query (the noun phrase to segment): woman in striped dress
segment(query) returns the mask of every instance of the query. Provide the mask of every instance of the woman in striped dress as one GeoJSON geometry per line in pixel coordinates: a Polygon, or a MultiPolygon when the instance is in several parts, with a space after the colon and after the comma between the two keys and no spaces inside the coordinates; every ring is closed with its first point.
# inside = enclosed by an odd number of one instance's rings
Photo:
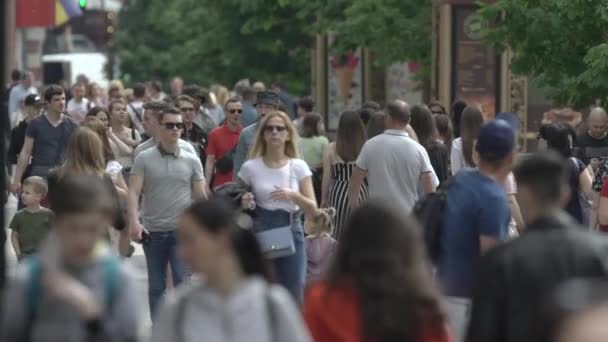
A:
{"type": "MultiPolygon", "coordinates": [[[[322,198],[321,207],[332,207],[336,209],[335,224],[335,229],[333,233],[333,237],[339,240],[340,232],[346,221],[349,215],[349,203],[348,196],[351,177],[356,160],[366,140],[366,135],[363,123],[357,113],[352,111],[345,111],[340,117],[335,142],[328,145],[324,152],[323,159],[323,169],[322,198]]],[[[368,192],[367,182],[365,181],[360,190],[360,199],[363,200],[367,198],[368,192]]]]}

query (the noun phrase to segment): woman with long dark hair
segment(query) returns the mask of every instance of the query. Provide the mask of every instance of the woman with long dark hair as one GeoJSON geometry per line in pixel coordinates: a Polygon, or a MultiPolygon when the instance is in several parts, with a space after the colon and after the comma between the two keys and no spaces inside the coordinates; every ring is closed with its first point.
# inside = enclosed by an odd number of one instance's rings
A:
{"type": "MultiPolygon", "coordinates": [[[[326,207],[335,208],[336,210],[334,229],[332,236],[337,239],[349,213],[349,206],[348,193],[351,179],[356,160],[366,140],[365,129],[358,113],[351,111],[345,111],[340,117],[337,130],[336,141],[328,145],[323,157],[323,178],[321,207],[326,207]]],[[[366,199],[368,195],[368,190],[367,181],[361,186],[360,196],[360,200],[366,199]]]]}
{"type": "Polygon", "coordinates": [[[590,173],[585,164],[577,158],[573,157],[573,147],[576,140],[576,134],[573,128],[567,124],[563,123],[552,123],[542,126],[539,132],[539,137],[545,143],[547,148],[554,150],[561,154],[567,160],[568,166],[568,173],[571,196],[565,208],[565,210],[581,224],[586,225],[589,223],[590,211],[590,206],[587,200],[594,198],[594,194],[592,190],[592,178],[590,173]]]}
{"type": "Polygon", "coordinates": [[[416,133],[419,142],[426,150],[429,156],[431,163],[440,183],[448,179],[448,151],[445,145],[438,142],[437,138],[438,138],[437,128],[431,111],[425,106],[417,106],[419,105],[411,107],[411,115],[410,124],[416,133]]]}
{"type": "Polygon", "coordinates": [[[475,140],[476,140],[480,129],[483,124],[483,117],[479,108],[473,107],[468,107],[464,109],[459,125],[461,137],[456,138],[453,142],[451,152],[451,165],[452,175],[454,175],[463,168],[475,168],[476,164],[473,156],[475,140]]]}
{"type": "Polygon", "coordinates": [[[453,122],[454,136],[455,138],[459,138],[461,135],[461,131],[460,127],[461,123],[461,118],[464,110],[467,106],[467,103],[461,100],[458,100],[453,103],[452,108],[452,112],[451,114],[453,122]]]}
{"type": "Polygon", "coordinates": [[[256,238],[234,206],[221,199],[216,198],[209,200],[201,200],[194,203],[185,211],[180,220],[179,235],[179,251],[192,268],[193,273],[201,277],[188,284],[181,285],[176,291],[176,295],[166,300],[159,312],[152,331],[151,342],[177,341],[182,342],[207,340],[212,341],[309,341],[310,338],[296,307],[287,292],[282,287],[270,284],[269,272],[256,238]]]}
{"type": "Polygon", "coordinates": [[[378,135],[382,134],[385,130],[385,121],[386,113],[382,111],[377,111],[371,115],[367,124],[366,129],[367,139],[371,139],[378,135]]]}
{"type": "Polygon", "coordinates": [[[266,243],[266,247],[271,247],[275,243],[274,237],[282,241],[290,240],[289,246],[285,245],[285,253],[275,254],[270,250],[265,250],[268,257],[272,259],[279,282],[284,285],[298,302],[302,302],[306,271],[305,241],[301,218],[302,214],[311,215],[316,212],[317,205],[312,184],[311,171],[303,160],[299,159],[298,144],[298,135],[289,117],[282,111],[271,111],[263,118],[257,131],[255,143],[250,153],[250,159],[243,164],[238,175],[239,181],[252,189],[256,204],[253,229],[260,237],[271,235],[271,246],[266,243]],[[290,227],[288,236],[285,232],[286,227],[290,227]]]}
{"type": "Polygon", "coordinates": [[[333,263],[325,278],[310,289],[304,306],[304,315],[315,341],[384,341],[439,342],[450,341],[446,329],[446,322],[440,306],[440,295],[433,282],[431,269],[425,255],[419,227],[411,220],[381,202],[369,201],[353,213],[343,231],[333,263]],[[378,227],[383,231],[379,235],[378,227]]]}

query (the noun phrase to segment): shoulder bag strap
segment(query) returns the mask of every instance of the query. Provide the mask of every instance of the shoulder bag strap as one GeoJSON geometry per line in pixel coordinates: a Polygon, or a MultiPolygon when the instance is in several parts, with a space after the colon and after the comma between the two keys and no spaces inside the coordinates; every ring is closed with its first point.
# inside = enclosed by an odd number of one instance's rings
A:
{"type": "MultiPolygon", "coordinates": [[[[291,188],[293,173],[293,160],[294,159],[290,158],[289,165],[289,178],[288,182],[289,188],[291,188]]],[[[295,214],[296,213],[289,212],[290,220],[290,226],[293,231],[295,231],[294,226],[293,218],[295,214]]],[[[294,190],[296,189],[291,189],[294,190]]]]}

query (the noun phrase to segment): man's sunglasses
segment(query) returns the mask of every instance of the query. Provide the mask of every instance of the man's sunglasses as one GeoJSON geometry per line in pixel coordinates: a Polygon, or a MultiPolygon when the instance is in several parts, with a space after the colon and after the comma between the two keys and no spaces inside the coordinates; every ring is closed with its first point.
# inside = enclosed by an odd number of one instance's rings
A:
{"type": "Polygon", "coordinates": [[[164,127],[169,130],[172,130],[176,128],[179,130],[180,130],[184,128],[184,124],[182,123],[168,122],[163,124],[164,127]]]}
{"type": "Polygon", "coordinates": [[[229,110],[229,113],[233,114],[238,113],[240,114],[244,111],[241,109],[231,109],[233,110],[229,110]]]}
{"type": "Polygon", "coordinates": [[[287,128],[284,126],[279,126],[269,125],[264,127],[264,131],[269,133],[272,132],[276,132],[280,133],[286,131],[287,128]]]}
{"type": "Polygon", "coordinates": [[[181,110],[179,111],[184,112],[194,112],[196,111],[195,108],[184,107],[179,109],[181,110]]]}

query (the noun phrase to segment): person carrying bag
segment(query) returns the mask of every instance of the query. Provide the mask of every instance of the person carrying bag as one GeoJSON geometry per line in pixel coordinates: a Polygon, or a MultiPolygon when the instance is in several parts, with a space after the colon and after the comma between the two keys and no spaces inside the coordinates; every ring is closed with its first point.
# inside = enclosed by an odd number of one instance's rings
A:
{"type": "Polygon", "coordinates": [[[312,214],[317,208],[312,182],[311,172],[305,161],[299,159],[297,144],[297,134],[286,114],[277,111],[268,113],[261,123],[249,160],[243,165],[238,175],[239,181],[250,188],[255,201],[255,211],[253,217],[253,230],[266,258],[272,261],[279,282],[290,292],[297,302],[302,303],[306,272],[306,262],[305,241],[302,223],[302,214],[312,214]]]}

